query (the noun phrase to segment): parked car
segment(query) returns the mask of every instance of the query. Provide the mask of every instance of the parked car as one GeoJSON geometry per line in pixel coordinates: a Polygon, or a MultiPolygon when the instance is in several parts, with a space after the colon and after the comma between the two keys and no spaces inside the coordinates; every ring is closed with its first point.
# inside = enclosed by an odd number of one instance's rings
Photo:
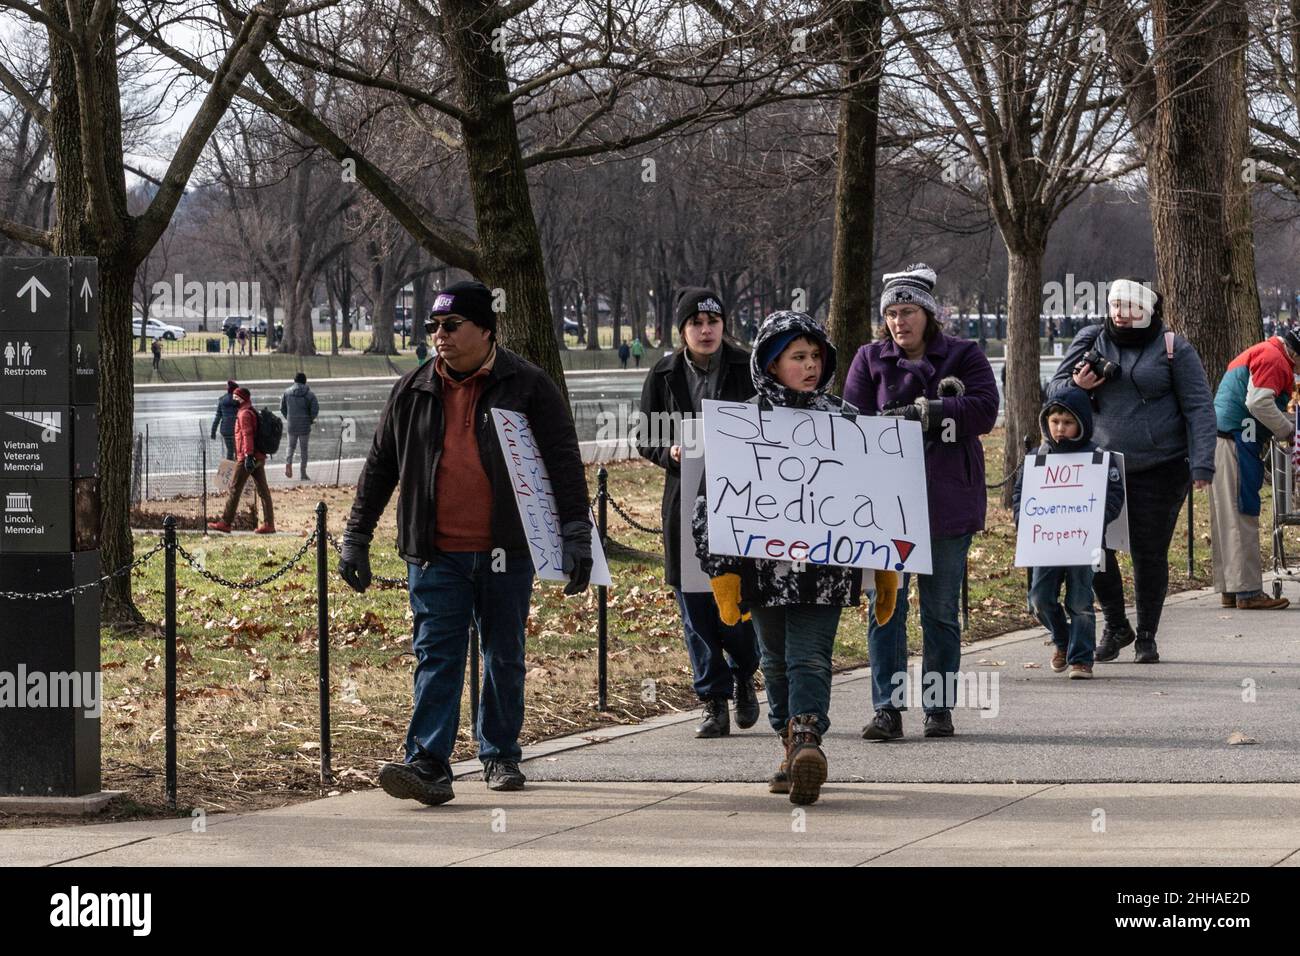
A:
{"type": "MultiPolygon", "coordinates": [[[[177,340],[184,338],[187,331],[182,327],[168,324],[154,318],[149,318],[143,333],[152,339],[177,340]]],[[[139,337],[142,333],[142,320],[140,316],[135,316],[133,322],[133,337],[139,337]]]]}
{"type": "Polygon", "coordinates": [[[563,329],[566,334],[579,335],[581,328],[580,323],[572,319],[566,318],[563,321],[563,329]]]}
{"type": "Polygon", "coordinates": [[[251,316],[241,315],[229,315],[223,320],[222,333],[228,335],[232,330],[237,332],[241,327],[258,334],[266,334],[267,328],[267,321],[263,316],[255,319],[251,316]]]}

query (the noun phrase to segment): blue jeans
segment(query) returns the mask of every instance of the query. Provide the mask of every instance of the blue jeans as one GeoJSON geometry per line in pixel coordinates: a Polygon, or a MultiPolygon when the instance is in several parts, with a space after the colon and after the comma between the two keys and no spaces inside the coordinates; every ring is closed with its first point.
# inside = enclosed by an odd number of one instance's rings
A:
{"type": "Polygon", "coordinates": [[[413,650],[417,660],[414,675],[414,705],[406,741],[407,762],[415,758],[421,749],[444,762],[449,762],[456,740],[464,681],[470,624],[476,624],[482,650],[483,675],[478,714],[478,755],[480,759],[519,759],[521,752],[518,741],[524,714],[525,636],[534,572],[529,555],[507,557],[504,570],[493,570],[491,552],[441,552],[425,567],[408,563],[410,604],[414,615],[413,650]]]}
{"type": "MultiPolygon", "coordinates": [[[[967,535],[931,538],[933,573],[917,576],[923,644],[922,662],[923,680],[930,680],[928,674],[943,674],[943,707],[925,707],[927,714],[955,707],[956,677],[961,661],[960,596],[966,557],[973,535],[967,535]]],[[[908,590],[911,574],[903,574],[895,612],[885,625],[877,625],[874,614],[875,596],[873,592],[869,618],[868,647],[872,672],[873,707],[878,710],[894,708],[892,697],[901,680],[906,680],[907,656],[906,618],[909,610],[908,590]]]]}
{"type": "Polygon", "coordinates": [[[1067,651],[1067,663],[1092,665],[1094,661],[1096,617],[1093,605],[1093,569],[1090,565],[1034,568],[1029,593],[1029,608],[1050,631],[1055,645],[1067,651]],[[1064,609],[1058,598],[1063,580],[1065,585],[1066,599],[1064,609]],[[1066,608],[1069,612],[1069,620],[1067,624],[1066,608]]]}
{"type": "Polygon", "coordinates": [[[694,677],[694,690],[700,699],[720,698],[731,699],[734,695],[734,681],[749,679],[759,668],[759,653],[753,625],[748,621],[730,627],[721,622],[712,593],[686,593],[674,588],[682,615],[686,644],[694,677]]]}
{"type": "Polygon", "coordinates": [[[830,725],[828,712],[831,694],[832,651],[842,608],[824,605],[789,605],[751,608],[752,617],[762,651],[762,664],[769,707],[769,723],[778,733],[785,729],[791,717],[808,714],[817,716],[817,732],[823,736],[830,725]]]}

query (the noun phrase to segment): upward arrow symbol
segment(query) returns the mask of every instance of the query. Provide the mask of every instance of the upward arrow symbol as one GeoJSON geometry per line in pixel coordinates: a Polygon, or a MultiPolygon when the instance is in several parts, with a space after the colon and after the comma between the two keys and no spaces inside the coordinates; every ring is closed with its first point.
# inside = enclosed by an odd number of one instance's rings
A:
{"type": "Polygon", "coordinates": [[[93,297],[93,293],[89,284],[88,278],[83,278],[83,285],[79,294],[83,299],[83,312],[89,312],[89,300],[93,297]]]}
{"type": "Polygon", "coordinates": [[[49,298],[51,294],[35,276],[29,277],[29,279],[18,292],[16,297],[20,299],[30,292],[31,300],[30,311],[35,313],[37,306],[37,294],[38,292],[49,298]]]}

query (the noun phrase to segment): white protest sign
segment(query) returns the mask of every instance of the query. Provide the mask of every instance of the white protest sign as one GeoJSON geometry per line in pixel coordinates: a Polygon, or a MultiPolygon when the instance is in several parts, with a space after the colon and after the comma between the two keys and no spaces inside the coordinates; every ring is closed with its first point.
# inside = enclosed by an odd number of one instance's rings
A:
{"type": "MultiPolygon", "coordinates": [[[[560,524],[551,483],[545,464],[537,447],[526,414],[493,408],[492,412],[500,447],[510,478],[521,520],[538,578],[545,580],[568,581],[568,576],[563,572],[562,542],[560,524]]],[[[592,545],[593,565],[590,584],[610,586],[612,581],[597,529],[592,520],[592,545]]]]}
{"type": "Polygon", "coordinates": [[[1084,452],[1068,454],[1028,455],[1023,466],[1023,478],[1015,566],[1020,567],[1051,567],[1097,565],[1101,557],[1107,477],[1109,465],[1107,453],[1084,452]]]}
{"type": "Polygon", "coordinates": [[[1114,520],[1107,525],[1104,536],[1104,547],[1116,551],[1131,551],[1127,503],[1126,476],[1124,458],[1123,454],[1116,452],[1110,452],[1110,464],[1118,469],[1121,484],[1125,489],[1125,496],[1123,505],[1119,513],[1114,520]]]}
{"type": "Polygon", "coordinates": [[[681,590],[685,593],[707,593],[711,591],[709,579],[700,564],[695,552],[692,524],[696,499],[705,467],[701,436],[702,432],[702,421],[696,417],[682,418],[680,476],[680,526],[679,561],[681,590]]]}
{"type": "Polygon", "coordinates": [[[923,439],[920,424],[895,417],[859,416],[784,407],[762,409],[756,404],[707,401],[703,401],[710,552],[747,558],[895,570],[927,574],[932,571],[923,439]]]}

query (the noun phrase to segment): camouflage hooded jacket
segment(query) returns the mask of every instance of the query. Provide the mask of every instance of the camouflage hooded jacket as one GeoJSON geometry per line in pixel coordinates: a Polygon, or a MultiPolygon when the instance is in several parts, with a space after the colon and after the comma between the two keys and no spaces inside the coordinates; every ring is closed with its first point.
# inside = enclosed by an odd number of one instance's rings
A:
{"type": "MultiPolygon", "coordinates": [[[[836,352],[815,320],[803,312],[781,311],[768,315],[758,333],[750,358],[751,376],[757,393],[750,403],[855,414],[857,409],[827,391],[836,369],[836,352]],[[809,335],[820,343],[824,358],[822,375],[817,388],[809,392],[796,391],[782,385],[759,364],[767,342],[791,333],[809,335]]],[[[803,562],[799,566],[789,561],[745,558],[708,553],[707,498],[701,493],[696,500],[692,523],[697,555],[705,572],[711,577],[732,573],[740,575],[742,606],[772,607],[799,604],[854,606],[860,603],[862,570],[803,562]]]]}

